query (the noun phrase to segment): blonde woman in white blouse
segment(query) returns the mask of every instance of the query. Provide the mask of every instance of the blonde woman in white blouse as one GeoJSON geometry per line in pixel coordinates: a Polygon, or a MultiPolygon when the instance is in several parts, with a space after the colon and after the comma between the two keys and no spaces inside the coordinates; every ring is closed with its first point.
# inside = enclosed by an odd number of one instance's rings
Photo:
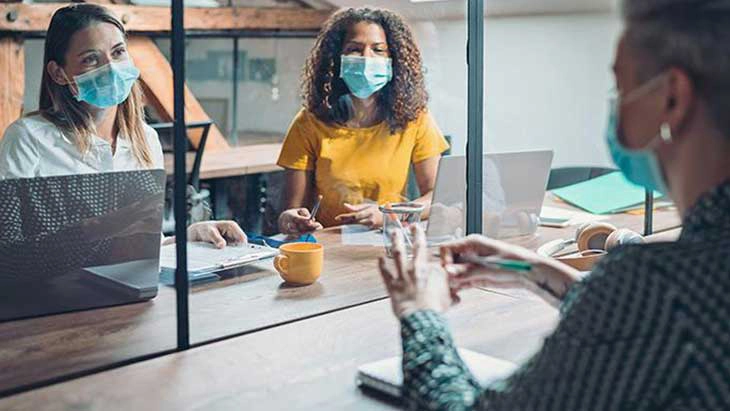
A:
{"type": "MultiPolygon", "coordinates": [[[[139,73],[127,52],[126,33],[120,21],[103,7],[90,4],[76,4],[59,9],[54,15],[47,31],[39,110],[20,119],[9,126],[0,142],[0,179],[24,178],[164,168],[162,149],[156,132],[145,123],[141,89],[137,81],[139,73]]],[[[206,241],[223,248],[229,242],[241,242],[246,240],[245,234],[235,222],[229,221],[195,223],[188,228],[189,241],[206,241]]],[[[165,243],[172,242],[175,238],[166,238],[165,243]]]]}

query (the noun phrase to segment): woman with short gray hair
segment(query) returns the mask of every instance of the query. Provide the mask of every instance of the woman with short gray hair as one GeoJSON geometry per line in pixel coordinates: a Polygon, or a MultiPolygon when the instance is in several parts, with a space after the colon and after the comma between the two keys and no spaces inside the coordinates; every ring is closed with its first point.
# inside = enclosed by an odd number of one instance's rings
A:
{"type": "Polygon", "coordinates": [[[443,247],[440,267],[428,263],[424,235],[418,229],[414,260],[406,263],[401,235],[394,236],[395,269],[384,259],[379,264],[396,315],[401,321],[403,349],[404,397],[411,409],[448,410],[705,410],[730,408],[730,249],[730,0],[623,0],[625,28],[618,45],[614,68],[617,90],[612,100],[606,140],[616,164],[633,183],[665,192],[676,204],[683,218],[683,230],[677,242],[620,246],[609,253],[586,279],[580,280],[576,272],[560,263],[515,246],[477,236],[443,247]],[[553,301],[560,301],[562,320],[539,352],[515,374],[495,386],[481,388],[458,355],[441,312],[454,303],[459,289],[482,285],[495,286],[505,282],[540,290],[553,301]],[[455,257],[466,254],[524,260],[534,267],[528,275],[519,275],[459,263],[455,257]]]}

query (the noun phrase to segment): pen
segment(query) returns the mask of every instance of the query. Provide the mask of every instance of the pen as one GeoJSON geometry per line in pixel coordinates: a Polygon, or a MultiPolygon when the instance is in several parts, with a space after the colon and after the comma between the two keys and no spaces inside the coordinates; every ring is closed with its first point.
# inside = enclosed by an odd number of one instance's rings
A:
{"type": "Polygon", "coordinates": [[[312,210],[311,216],[309,220],[314,221],[320,207],[322,199],[323,199],[323,195],[319,195],[312,210]]]}
{"type": "Polygon", "coordinates": [[[469,263],[482,266],[483,267],[507,271],[522,272],[528,272],[532,270],[532,265],[522,261],[498,258],[496,257],[483,257],[464,255],[459,255],[456,259],[456,263],[469,263]]]}

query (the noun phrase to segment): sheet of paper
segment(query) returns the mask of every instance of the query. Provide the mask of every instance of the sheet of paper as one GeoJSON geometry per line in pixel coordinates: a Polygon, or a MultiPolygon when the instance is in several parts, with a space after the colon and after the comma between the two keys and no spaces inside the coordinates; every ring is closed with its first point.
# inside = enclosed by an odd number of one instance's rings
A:
{"type": "Polygon", "coordinates": [[[377,229],[373,230],[366,226],[362,225],[346,225],[341,228],[342,236],[342,244],[354,246],[373,246],[384,247],[384,242],[383,235],[381,231],[377,229]]]}
{"type": "MultiPolygon", "coordinates": [[[[586,181],[551,191],[558,197],[571,204],[594,214],[606,214],[618,212],[643,203],[645,199],[645,190],[631,183],[619,172],[614,172],[586,181]]],[[[657,198],[661,197],[661,193],[655,192],[653,197],[657,198]]]]}

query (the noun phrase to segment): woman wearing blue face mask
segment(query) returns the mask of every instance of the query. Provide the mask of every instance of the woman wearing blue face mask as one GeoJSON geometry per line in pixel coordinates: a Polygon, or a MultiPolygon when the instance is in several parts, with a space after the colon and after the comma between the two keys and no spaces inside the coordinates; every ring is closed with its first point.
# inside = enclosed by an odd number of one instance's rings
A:
{"type": "MultiPolygon", "coordinates": [[[[127,52],[126,35],[123,25],[105,7],[89,4],[76,4],[59,9],[53,16],[46,37],[41,93],[38,111],[27,115],[9,126],[0,142],[0,179],[20,178],[145,169],[160,169],[164,167],[162,151],[156,132],[145,123],[141,88],[137,81],[140,74],[127,52]]],[[[227,240],[236,242],[246,240],[242,230],[233,221],[195,223],[188,228],[189,239],[211,242],[222,248],[227,240]]]]}
{"type": "Polygon", "coordinates": [[[421,56],[410,29],[399,16],[384,9],[346,9],[334,14],[325,24],[306,63],[303,82],[304,107],[293,120],[283,145],[278,164],[286,169],[286,186],[279,226],[282,233],[296,234],[327,226],[356,223],[374,226],[382,225],[382,214],[378,211],[377,204],[403,201],[411,164],[422,196],[414,201],[429,204],[441,153],[449,147],[427,108],[427,100],[421,56]],[[317,218],[321,224],[310,218],[309,211],[319,194],[323,197],[317,218]]]}
{"type": "Polygon", "coordinates": [[[613,98],[606,142],[617,165],[629,180],[648,188],[665,191],[676,204],[683,217],[683,230],[677,242],[619,246],[600,262],[589,276],[579,282],[578,273],[566,266],[522,248],[477,236],[443,247],[441,265],[429,265],[423,232],[418,232],[416,256],[410,264],[405,261],[401,237],[395,238],[395,270],[383,259],[379,264],[396,315],[401,321],[403,350],[404,396],[411,409],[428,410],[456,409],[507,410],[725,410],[730,402],[730,323],[726,316],[730,309],[730,68],[730,0],[623,0],[625,29],[618,47],[614,69],[619,95],[613,98]],[[519,285],[538,291],[549,301],[561,306],[561,321],[540,351],[515,374],[491,387],[480,387],[459,356],[441,313],[457,300],[458,290],[475,286],[510,287],[519,285]],[[459,262],[458,255],[499,256],[529,262],[533,269],[526,274],[490,270],[459,262]]]}

